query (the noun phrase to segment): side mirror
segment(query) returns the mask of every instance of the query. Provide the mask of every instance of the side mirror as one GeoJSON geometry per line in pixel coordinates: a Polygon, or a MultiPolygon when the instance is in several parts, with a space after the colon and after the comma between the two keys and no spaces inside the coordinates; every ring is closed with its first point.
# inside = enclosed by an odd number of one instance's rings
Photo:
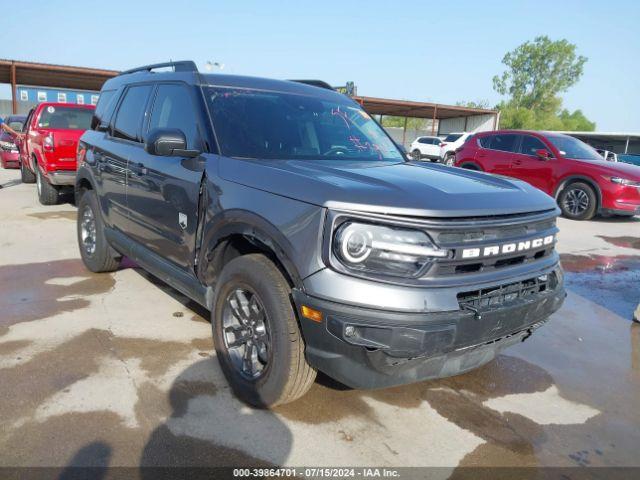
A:
{"type": "Polygon", "coordinates": [[[551,156],[548,150],[544,149],[539,149],[535,151],[535,155],[541,160],[548,160],[552,157],[551,156]]]}
{"type": "Polygon", "coordinates": [[[148,133],[147,139],[145,145],[145,149],[150,155],[166,156],[196,157],[201,153],[197,150],[188,150],[185,134],[180,129],[170,128],[155,128],[148,133]]]}

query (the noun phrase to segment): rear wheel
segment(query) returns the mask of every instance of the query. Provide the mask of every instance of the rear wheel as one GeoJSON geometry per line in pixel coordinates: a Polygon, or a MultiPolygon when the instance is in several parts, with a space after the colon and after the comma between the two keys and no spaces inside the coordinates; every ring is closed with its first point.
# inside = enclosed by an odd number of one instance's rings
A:
{"type": "Polygon", "coordinates": [[[77,236],[81,257],[86,267],[91,271],[96,273],[113,271],[117,269],[121,259],[109,245],[104,233],[104,224],[101,217],[97,198],[93,190],[88,190],[82,195],[78,204],[77,229],[77,236]]]}
{"type": "Polygon", "coordinates": [[[415,160],[420,160],[421,158],[421,153],[419,149],[414,149],[412,152],[412,158],[415,160]]]}
{"type": "Polygon", "coordinates": [[[37,165],[35,167],[36,171],[36,175],[37,191],[39,200],[42,205],[54,205],[58,203],[59,192],[57,188],[49,183],[43,175],[37,165]]]}
{"type": "Polygon", "coordinates": [[[20,163],[21,175],[21,179],[22,183],[31,184],[36,182],[36,178],[33,172],[29,170],[27,166],[25,161],[21,161],[20,163]]]}
{"type": "Polygon", "coordinates": [[[260,254],[249,254],[234,259],[225,266],[220,276],[212,313],[212,324],[215,347],[221,367],[235,394],[242,400],[251,405],[262,408],[268,408],[291,402],[305,394],[314,382],[316,371],[307,363],[304,352],[304,342],[299,329],[295,312],[290,299],[291,289],[283,275],[268,258],[260,254]]]}
{"type": "Polygon", "coordinates": [[[592,187],[585,183],[581,182],[575,182],[565,187],[558,198],[558,202],[563,215],[568,218],[576,220],[589,220],[595,215],[597,207],[597,197],[592,187]]]}

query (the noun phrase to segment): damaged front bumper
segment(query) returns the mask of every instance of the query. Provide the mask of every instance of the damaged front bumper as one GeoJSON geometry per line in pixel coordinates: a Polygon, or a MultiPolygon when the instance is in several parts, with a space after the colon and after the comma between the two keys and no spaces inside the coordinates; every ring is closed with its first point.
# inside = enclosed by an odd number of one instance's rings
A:
{"type": "MultiPolygon", "coordinates": [[[[303,305],[322,312],[322,322],[316,322],[300,316],[308,362],[328,375],[353,388],[377,388],[460,374],[489,362],[504,348],[525,339],[562,305],[565,295],[561,271],[558,266],[552,271],[529,279],[471,291],[460,292],[457,296],[459,310],[422,313],[395,312],[342,304],[313,297],[299,290],[294,290],[294,300],[299,312],[303,305]]],[[[437,289],[432,289],[428,294],[437,295],[437,289]]]]}

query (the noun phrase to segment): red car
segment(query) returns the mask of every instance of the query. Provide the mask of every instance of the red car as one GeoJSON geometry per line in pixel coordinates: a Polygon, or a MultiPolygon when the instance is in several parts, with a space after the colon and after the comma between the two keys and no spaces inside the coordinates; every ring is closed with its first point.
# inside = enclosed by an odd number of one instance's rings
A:
{"type": "Polygon", "coordinates": [[[58,202],[59,193],[64,190],[72,190],[75,180],[76,166],[76,153],[78,141],[83,132],[89,129],[95,106],[45,102],[40,104],[30,111],[25,124],[24,137],[20,145],[21,169],[23,183],[37,183],[37,191],[40,202],[44,205],[52,205],[58,202]]]}
{"type": "MultiPolygon", "coordinates": [[[[16,140],[13,135],[9,134],[8,132],[2,131],[0,135],[0,161],[2,168],[8,169],[11,168],[20,168],[20,161],[18,148],[16,144],[16,140]]],[[[5,118],[5,123],[15,131],[19,132],[22,130],[26,116],[20,115],[10,115],[5,118]]]]}
{"type": "Polygon", "coordinates": [[[571,136],[550,132],[504,130],[476,133],[456,150],[455,166],[499,174],[524,180],[555,198],[565,217],[578,220],[587,220],[597,214],[630,216],[640,214],[640,167],[623,163],[607,162],[589,145],[571,136]]]}

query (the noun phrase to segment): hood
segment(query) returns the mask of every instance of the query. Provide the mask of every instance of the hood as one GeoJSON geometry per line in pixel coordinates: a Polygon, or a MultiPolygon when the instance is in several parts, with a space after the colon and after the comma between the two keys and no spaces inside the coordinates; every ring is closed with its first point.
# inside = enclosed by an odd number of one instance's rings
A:
{"type": "Polygon", "coordinates": [[[622,162],[612,162],[604,161],[602,162],[595,162],[601,171],[612,176],[617,176],[633,180],[640,181],[640,166],[635,165],[622,162]]]}
{"type": "Polygon", "coordinates": [[[358,162],[327,160],[245,160],[220,157],[219,171],[222,178],[237,183],[331,209],[423,217],[454,217],[496,215],[534,212],[557,208],[555,201],[543,192],[523,182],[464,169],[447,167],[439,164],[372,162],[358,162]]]}

